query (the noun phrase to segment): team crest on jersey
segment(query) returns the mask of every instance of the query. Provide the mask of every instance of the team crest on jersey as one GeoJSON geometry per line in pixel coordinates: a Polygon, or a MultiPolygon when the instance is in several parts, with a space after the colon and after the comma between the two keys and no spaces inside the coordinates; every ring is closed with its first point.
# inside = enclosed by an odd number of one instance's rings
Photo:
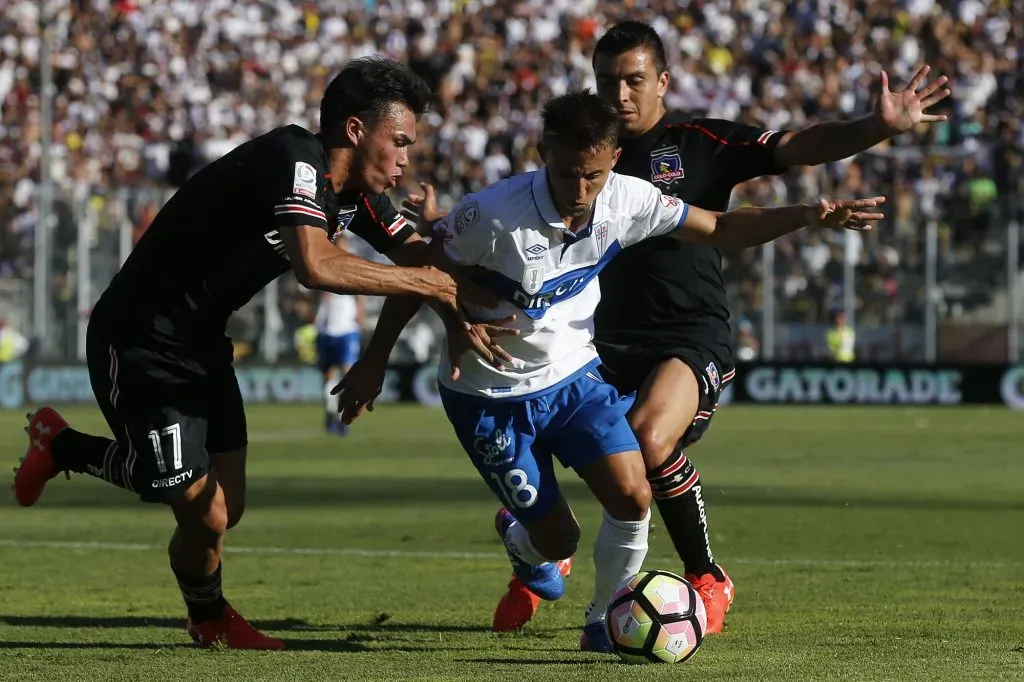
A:
{"type": "Polygon", "coordinates": [[[681,159],[677,146],[672,146],[651,151],[651,181],[655,183],[662,183],[669,184],[684,177],[681,159]]]}
{"type": "Polygon", "coordinates": [[[607,245],[608,227],[606,223],[598,224],[594,229],[594,235],[599,248],[599,254],[602,254],[606,251],[607,245]]]}
{"type": "Polygon", "coordinates": [[[713,388],[717,391],[720,386],[720,377],[718,369],[715,363],[711,362],[706,368],[706,374],[713,388]]]}
{"type": "Polygon", "coordinates": [[[544,281],[543,274],[543,268],[540,264],[527,266],[524,270],[521,284],[523,291],[529,295],[533,295],[537,293],[542,289],[544,281]]]}
{"type": "Polygon", "coordinates": [[[340,209],[337,216],[337,231],[341,232],[348,228],[358,211],[358,207],[354,205],[349,206],[345,206],[340,209]]]}

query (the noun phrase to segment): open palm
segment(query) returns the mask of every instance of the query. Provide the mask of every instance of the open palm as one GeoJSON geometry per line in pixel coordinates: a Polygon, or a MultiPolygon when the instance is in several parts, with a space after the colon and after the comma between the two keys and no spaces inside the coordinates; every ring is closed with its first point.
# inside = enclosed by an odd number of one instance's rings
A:
{"type": "Polygon", "coordinates": [[[909,131],[918,124],[935,122],[948,120],[945,115],[928,113],[928,109],[950,96],[951,90],[943,87],[949,79],[944,75],[926,85],[925,80],[932,67],[925,65],[919,69],[906,88],[902,90],[890,91],[887,71],[882,70],[880,91],[875,108],[875,115],[890,136],[909,131]]]}

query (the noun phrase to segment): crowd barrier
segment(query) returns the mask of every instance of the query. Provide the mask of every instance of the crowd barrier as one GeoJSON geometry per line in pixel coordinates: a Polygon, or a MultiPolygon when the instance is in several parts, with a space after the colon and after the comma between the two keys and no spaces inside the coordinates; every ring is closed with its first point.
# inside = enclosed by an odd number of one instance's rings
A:
{"type": "MultiPolygon", "coordinates": [[[[719,403],[780,404],[939,405],[1002,405],[1024,410],[1024,365],[987,364],[981,365],[940,364],[931,365],[774,363],[746,363],[738,365],[736,377],[719,403]]],[[[35,405],[89,403],[94,401],[86,366],[78,364],[34,364],[17,361],[0,365],[0,408],[13,409],[35,405]]],[[[264,365],[242,364],[235,368],[243,397],[247,403],[317,403],[323,399],[323,380],[316,368],[294,364],[264,365]]],[[[435,364],[390,366],[379,402],[415,402],[427,405],[439,405],[435,364]]]]}

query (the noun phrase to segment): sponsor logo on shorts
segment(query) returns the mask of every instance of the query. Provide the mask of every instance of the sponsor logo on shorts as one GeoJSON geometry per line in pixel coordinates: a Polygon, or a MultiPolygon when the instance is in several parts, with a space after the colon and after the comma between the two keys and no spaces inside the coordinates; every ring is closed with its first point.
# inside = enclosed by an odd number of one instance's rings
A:
{"type": "Polygon", "coordinates": [[[484,466],[497,467],[513,462],[514,456],[508,450],[512,443],[512,439],[500,429],[496,429],[489,437],[479,437],[474,440],[474,451],[482,457],[484,466]]]}
{"type": "Polygon", "coordinates": [[[171,477],[154,480],[151,487],[155,489],[166,488],[172,488],[192,478],[193,474],[193,469],[171,477]]]}

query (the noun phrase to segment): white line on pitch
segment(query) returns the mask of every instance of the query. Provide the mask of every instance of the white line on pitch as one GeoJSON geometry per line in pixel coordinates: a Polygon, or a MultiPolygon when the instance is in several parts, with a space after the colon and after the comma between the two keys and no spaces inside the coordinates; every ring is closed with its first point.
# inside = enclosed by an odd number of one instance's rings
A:
{"type": "MultiPolygon", "coordinates": [[[[725,563],[761,566],[821,567],[850,568],[987,568],[994,569],[1023,567],[1024,562],[1004,561],[936,561],[914,560],[857,560],[782,558],[778,559],[733,557],[725,563]]],[[[304,556],[331,556],[377,558],[488,560],[507,560],[506,555],[495,552],[467,552],[384,550],[349,548],[304,548],[227,546],[224,551],[228,553],[267,555],[304,556]]],[[[109,551],[164,551],[165,547],[152,544],[58,541],[42,541],[7,539],[0,539],[0,547],[109,551]]],[[[667,556],[657,556],[653,560],[672,560],[667,556]]]]}

